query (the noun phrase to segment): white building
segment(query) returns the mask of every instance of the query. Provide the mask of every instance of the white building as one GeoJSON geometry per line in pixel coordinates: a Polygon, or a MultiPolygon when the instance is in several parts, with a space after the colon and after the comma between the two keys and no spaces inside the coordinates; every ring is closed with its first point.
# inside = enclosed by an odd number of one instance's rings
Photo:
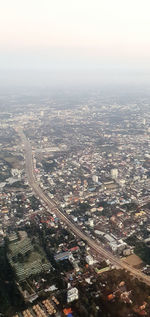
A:
{"type": "Polygon", "coordinates": [[[94,220],[91,218],[89,218],[88,223],[90,227],[93,227],[94,225],[94,220]]]}
{"type": "Polygon", "coordinates": [[[67,302],[69,303],[73,301],[78,299],[78,290],[75,286],[74,288],[69,289],[67,293],[67,302]]]}
{"type": "Polygon", "coordinates": [[[88,265],[93,265],[94,261],[92,256],[91,255],[87,255],[86,257],[86,261],[88,265]]]}
{"type": "Polygon", "coordinates": [[[17,169],[13,168],[11,169],[11,173],[13,177],[17,177],[20,178],[21,176],[21,170],[20,170],[16,168],[17,169]]]}
{"type": "Polygon", "coordinates": [[[143,125],[147,124],[146,123],[146,119],[144,117],[143,121],[143,125]]]}
{"type": "Polygon", "coordinates": [[[118,177],[118,169],[114,168],[115,169],[111,169],[111,176],[114,180],[115,179],[118,177]]]}
{"type": "Polygon", "coordinates": [[[98,183],[98,176],[97,175],[93,175],[92,178],[93,182],[98,183]]]}

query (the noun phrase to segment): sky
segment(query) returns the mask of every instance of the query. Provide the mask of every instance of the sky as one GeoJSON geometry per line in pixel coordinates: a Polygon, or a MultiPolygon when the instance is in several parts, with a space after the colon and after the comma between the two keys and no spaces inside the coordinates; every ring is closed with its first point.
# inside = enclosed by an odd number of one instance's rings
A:
{"type": "Polygon", "coordinates": [[[64,81],[68,82],[72,79],[75,81],[88,81],[91,76],[91,81],[96,81],[100,79],[110,83],[114,81],[129,81],[149,82],[150,76],[150,24],[149,20],[150,8],[150,0],[28,0],[24,1],[16,0],[1,1],[0,10],[0,81],[11,82],[12,80],[21,81],[37,80],[37,74],[41,74],[41,82],[54,79],[54,81],[59,82],[64,81]]]}

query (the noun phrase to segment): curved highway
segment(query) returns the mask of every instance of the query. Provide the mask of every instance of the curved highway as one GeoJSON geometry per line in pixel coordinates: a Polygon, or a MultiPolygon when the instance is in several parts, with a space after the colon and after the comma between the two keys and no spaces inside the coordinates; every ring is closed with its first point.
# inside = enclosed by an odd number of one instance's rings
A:
{"type": "Polygon", "coordinates": [[[48,206],[49,210],[53,212],[79,237],[85,241],[86,241],[89,246],[90,247],[95,250],[97,254],[105,258],[110,260],[111,264],[121,269],[125,269],[127,271],[132,275],[148,285],[150,285],[150,277],[146,275],[139,270],[138,270],[127,264],[127,263],[113,255],[112,253],[106,250],[100,245],[93,240],[93,239],[89,237],[82,231],[73,223],[69,220],[67,215],[65,215],[61,212],[57,206],[56,202],[52,199],[46,196],[46,195],[41,188],[37,182],[35,178],[33,164],[32,153],[32,149],[30,143],[21,129],[19,128],[17,131],[22,141],[24,146],[25,158],[26,168],[26,172],[29,184],[32,188],[34,192],[39,198],[41,200],[48,206]]]}

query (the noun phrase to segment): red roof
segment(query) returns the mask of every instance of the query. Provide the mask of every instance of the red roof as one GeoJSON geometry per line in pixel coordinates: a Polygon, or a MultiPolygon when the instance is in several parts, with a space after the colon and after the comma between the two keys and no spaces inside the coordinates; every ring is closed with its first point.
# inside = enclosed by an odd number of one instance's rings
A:
{"type": "Polygon", "coordinates": [[[70,308],[65,308],[63,311],[66,316],[71,313],[72,313],[72,309],[70,308]]]}

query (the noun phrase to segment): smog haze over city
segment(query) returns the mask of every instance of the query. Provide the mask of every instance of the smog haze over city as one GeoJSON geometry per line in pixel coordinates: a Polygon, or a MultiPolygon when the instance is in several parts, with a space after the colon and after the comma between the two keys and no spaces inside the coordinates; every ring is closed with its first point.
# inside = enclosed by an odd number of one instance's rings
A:
{"type": "Polygon", "coordinates": [[[4,0],[0,6],[0,177],[0,316],[13,317],[125,317],[150,316],[150,89],[150,25],[149,20],[150,4],[149,0],[54,0],[25,0],[4,0]]]}
{"type": "Polygon", "coordinates": [[[112,1],[94,0],[93,2],[90,0],[70,0],[58,1],[46,0],[42,1],[30,0],[25,1],[13,0],[15,1],[6,0],[1,3],[0,40],[0,64],[1,76],[0,74],[1,85],[20,86],[27,85],[34,86],[38,85],[45,86],[84,86],[124,84],[128,86],[133,85],[143,86],[148,86],[150,78],[150,32],[149,17],[150,5],[148,0],[140,1],[141,0],[124,1],[116,0],[112,1]]]}

